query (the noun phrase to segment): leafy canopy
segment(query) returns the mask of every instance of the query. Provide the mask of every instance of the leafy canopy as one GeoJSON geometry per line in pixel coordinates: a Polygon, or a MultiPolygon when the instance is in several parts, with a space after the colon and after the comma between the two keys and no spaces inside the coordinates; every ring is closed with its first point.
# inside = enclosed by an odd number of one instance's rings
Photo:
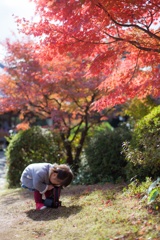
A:
{"type": "Polygon", "coordinates": [[[100,110],[108,106],[112,106],[123,103],[127,100],[134,97],[143,98],[149,94],[155,97],[159,96],[160,83],[159,79],[160,41],[159,25],[160,17],[160,4],[158,0],[149,1],[143,0],[107,0],[81,0],[77,1],[73,0],[68,1],[64,0],[32,0],[36,5],[36,14],[40,17],[34,22],[30,22],[18,19],[17,22],[23,24],[21,31],[29,35],[33,35],[39,39],[41,47],[48,47],[41,50],[41,57],[52,60],[54,55],[70,52],[75,56],[79,56],[83,57],[89,56],[92,60],[87,76],[96,76],[102,72],[106,77],[103,82],[99,85],[99,89],[103,89],[105,93],[102,97],[95,102],[95,107],[100,110]]]}

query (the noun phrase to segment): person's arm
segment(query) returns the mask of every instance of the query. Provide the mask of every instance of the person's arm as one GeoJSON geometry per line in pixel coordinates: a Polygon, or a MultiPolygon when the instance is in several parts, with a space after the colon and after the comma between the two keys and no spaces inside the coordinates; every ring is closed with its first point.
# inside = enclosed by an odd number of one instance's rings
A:
{"type": "Polygon", "coordinates": [[[55,187],[51,184],[48,185],[40,181],[42,180],[37,176],[35,180],[34,179],[34,183],[35,189],[36,189],[42,194],[44,194],[46,191],[51,190],[55,187]]]}
{"type": "MultiPolygon", "coordinates": [[[[40,192],[42,194],[44,194],[48,189],[49,191],[48,187],[48,186],[51,186],[43,182],[42,181],[41,177],[38,175],[37,174],[35,178],[34,176],[33,182],[34,188],[40,192]]],[[[53,188],[49,187],[51,189],[53,188]]]]}
{"type": "Polygon", "coordinates": [[[55,187],[54,186],[50,184],[50,186],[49,184],[47,190],[51,190],[55,187]]]}

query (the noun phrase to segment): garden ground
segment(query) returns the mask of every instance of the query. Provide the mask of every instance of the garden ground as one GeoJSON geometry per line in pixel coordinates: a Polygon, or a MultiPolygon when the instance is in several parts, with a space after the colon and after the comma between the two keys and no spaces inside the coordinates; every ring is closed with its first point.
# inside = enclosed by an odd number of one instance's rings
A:
{"type": "Polygon", "coordinates": [[[61,196],[62,206],[57,209],[48,208],[41,211],[36,211],[35,208],[32,193],[26,190],[18,188],[16,189],[4,189],[0,191],[0,238],[4,240],[16,239],[23,240],[30,240],[34,239],[51,240],[110,240],[114,239],[119,240],[151,240],[160,240],[160,211],[154,211],[140,202],[140,200],[123,193],[124,185],[107,183],[103,185],[79,186],[70,186],[67,188],[62,190],[61,196]]]}

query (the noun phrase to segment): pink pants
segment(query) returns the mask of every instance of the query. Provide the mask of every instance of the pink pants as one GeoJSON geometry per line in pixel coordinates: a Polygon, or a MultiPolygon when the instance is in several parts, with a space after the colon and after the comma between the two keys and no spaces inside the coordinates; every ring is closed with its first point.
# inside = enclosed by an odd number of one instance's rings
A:
{"type": "MultiPolygon", "coordinates": [[[[37,191],[34,191],[34,199],[36,203],[43,203],[42,195],[39,191],[35,190],[37,191]]],[[[45,192],[45,197],[47,198],[51,196],[53,190],[50,190],[45,192]]]]}

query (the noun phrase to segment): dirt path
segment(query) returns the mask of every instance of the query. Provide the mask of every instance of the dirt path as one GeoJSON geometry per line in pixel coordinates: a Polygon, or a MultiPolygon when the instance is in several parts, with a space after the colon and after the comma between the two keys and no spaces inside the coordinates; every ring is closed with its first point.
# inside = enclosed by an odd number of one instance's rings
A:
{"type": "Polygon", "coordinates": [[[2,151],[0,151],[0,190],[3,190],[5,186],[6,182],[6,178],[5,180],[6,174],[6,159],[4,155],[4,152],[2,151]]]}

